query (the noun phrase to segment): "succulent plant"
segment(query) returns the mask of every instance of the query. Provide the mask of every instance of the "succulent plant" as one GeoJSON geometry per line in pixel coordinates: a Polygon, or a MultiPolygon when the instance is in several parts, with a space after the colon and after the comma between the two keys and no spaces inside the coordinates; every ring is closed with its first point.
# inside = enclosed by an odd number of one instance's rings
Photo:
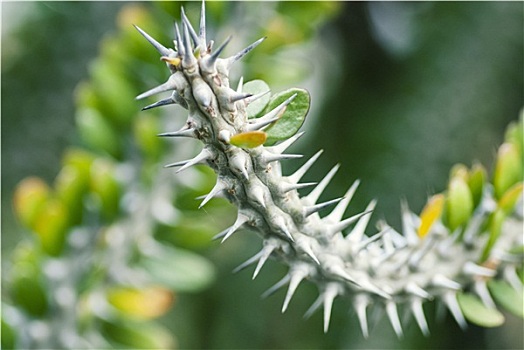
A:
{"type": "Polygon", "coordinates": [[[170,90],[170,96],[144,108],[148,109],[177,103],[188,111],[187,121],[180,130],[163,133],[164,137],[189,137],[202,141],[203,149],[191,159],[173,162],[165,167],[178,167],[177,173],[198,164],[208,165],[217,174],[216,185],[202,200],[201,207],[214,197],[225,197],[238,208],[237,218],[231,226],[214,237],[224,242],[241,229],[255,231],[262,240],[262,249],[238,267],[238,271],[255,264],[253,279],[271,257],[288,266],[288,273],[264,294],[268,295],[288,285],[282,311],[286,310],[296,290],[304,279],[318,286],[319,296],[305,315],[310,315],[322,306],[324,310],[324,332],[328,331],[333,300],[338,297],[350,299],[357,313],[364,336],[369,336],[367,314],[370,308],[384,309],[397,335],[401,337],[404,332],[397,312],[400,306],[409,308],[424,335],[429,333],[423,306],[426,301],[436,300],[445,304],[461,327],[466,327],[466,319],[485,326],[499,325],[504,318],[497,310],[492,297],[522,316],[522,305],[503,302],[509,298],[522,302],[522,280],[516,271],[522,266],[522,118],[519,125],[510,127],[506,143],[500,147],[495,171],[491,183],[481,165],[469,169],[462,165],[453,169],[447,192],[432,197],[420,215],[413,213],[405,202],[402,207],[402,229],[400,233],[384,222],[378,222],[378,233],[367,236],[365,232],[376,202],[372,200],[362,212],[348,218],[343,217],[360,182],[353,183],[342,197],[319,203],[320,196],[339,168],[334,166],[319,183],[300,183],[301,179],[323,152],[318,152],[292,174],[282,175],[281,162],[303,156],[284,152],[303,135],[298,132],[309,106],[309,95],[306,90],[294,89],[269,96],[260,83],[243,83],[243,78],[232,89],[229,74],[232,66],[263,42],[264,37],[231,56],[222,59],[221,55],[231,37],[216,48],[206,34],[205,6],[203,2],[199,27],[194,29],[182,8],[182,22],[176,25],[175,48],[167,48],[140,28],[136,28],[157,50],[171,74],[166,82],[139,95],[137,100],[170,90]],[[298,192],[307,187],[314,187],[306,196],[298,192]],[[321,217],[318,212],[334,207],[328,215],[321,217]]]}

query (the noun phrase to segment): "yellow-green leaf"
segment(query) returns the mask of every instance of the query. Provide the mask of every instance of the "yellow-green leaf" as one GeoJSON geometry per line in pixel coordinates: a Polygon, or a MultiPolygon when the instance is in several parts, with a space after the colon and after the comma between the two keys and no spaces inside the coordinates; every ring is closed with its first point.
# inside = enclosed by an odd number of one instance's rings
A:
{"type": "Polygon", "coordinates": [[[172,292],[164,288],[151,286],[143,289],[123,287],[115,287],[108,291],[107,298],[110,304],[123,313],[129,316],[139,319],[151,319],[156,318],[166,313],[172,305],[174,300],[174,296],[172,292]]]}
{"type": "Polygon", "coordinates": [[[444,205],[444,194],[438,194],[431,197],[423,209],[420,216],[421,222],[418,230],[418,234],[421,238],[425,237],[436,220],[437,220],[441,217],[444,205]]]}
{"type": "Polygon", "coordinates": [[[487,178],[486,171],[483,166],[478,163],[475,163],[472,168],[470,172],[469,178],[467,182],[472,195],[473,201],[473,207],[476,208],[480,202],[482,197],[485,182],[487,178]]]}
{"type": "Polygon", "coordinates": [[[49,186],[44,181],[37,177],[30,177],[21,181],[15,189],[13,201],[15,211],[21,223],[30,228],[34,228],[34,224],[40,212],[51,195],[49,186]]]}
{"type": "Polygon", "coordinates": [[[522,160],[516,145],[511,143],[505,143],[500,146],[498,151],[496,164],[494,173],[493,182],[494,185],[496,198],[500,199],[508,189],[516,183],[522,180],[522,160]]]}
{"type": "Polygon", "coordinates": [[[451,231],[464,224],[471,216],[473,209],[473,200],[471,192],[465,180],[462,176],[455,176],[450,181],[447,194],[446,203],[446,213],[447,223],[451,231]]]}
{"type": "Polygon", "coordinates": [[[488,283],[488,287],[495,301],[503,307],[508,311],[519,317],[524,318],[524,296],[522,288],[517,291],[510,285],[507,282],[498,280],[490,280],[488,283]]]}
{"type": "Polygon", "coordinates": [[[458,293],[457,299],[461,309],[466,319],[472,323],[484,327],[496,327],[502,325],[505,320],[504,315],[496,309],[486,307],[479,298],[472,294],[464,293],[458,293]]]}
{"type": "Polygon", "coordinates": [[[43,250],[50,255],[56,256],[60,254],[64,246],[68,225],[69,224],[68,209],[58,198],[51,198],[45,205],[35,221],[34,230],[39,237],[43,250]]]}
{"type": "Polygon", "coordinates": [[[267,134],[262,131],[249,131],[251,132],[246,132],[234,135],[230,139],[230,144],[238,147],[245,148],[254,148],[264,144],[267,138],[267,134]]]}
{"type": "Polygon", "coordinates": [[[481,259],[482,262],[487,260],[492,249],[501,233],[502,227],[507,215],[502,209],[498,209],[490,216],[488,230],[489,228],[489,238],[484,249],[481,259]]]}
{"type": "Polygon", "coordinates": [[[499,201],[499,207],[507,214],[511,213],[517,201],[523,194],[524,186],[522,182],[516,184],[507,190],[499,201]]]}

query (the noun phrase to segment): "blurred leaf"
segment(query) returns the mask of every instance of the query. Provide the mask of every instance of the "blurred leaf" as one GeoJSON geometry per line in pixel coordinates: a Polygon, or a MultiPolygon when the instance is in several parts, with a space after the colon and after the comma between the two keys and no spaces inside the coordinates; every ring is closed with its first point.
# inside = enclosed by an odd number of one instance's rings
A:
{"type": "Polygon", "coordinates": [[[118,159],[122,152],[119,135],[102,115],[99,111],[91,108],[81,108],[77,110],[76,117],[77,127],[81,137],[87,145],[97,151],[102,151],[118,159]]]}
{"type": "Polygon", "coordinates": [[[491,251],[497,240],[500,235],[504,221],[507,215],[505,213],[502,209],[498,209],[490,216],[488,229],[489,231],[489,238],[482,254],[481,261],[482,262],[487,260],[491,251]]]}
{"type": "Polygon", "coordinates": [[[500,199],[507,190],[516,183],[522,180],[522,166],[523,166],[521,157],[517,148],[513,143],[504,143],[499,148],[497,155],[497,159],[495,167],[493,182],[495,189],[496,198],[500,199]]]}
{"type": "Polygon", "coordinates": [[[465,318],[472,323],[484,327],[496,327],[502,325],[504,322],[504,316],[496,309],[487,308],[481,301],[481,300],[472,294],[462,293],[457,294],[457,299],[461,309],[464,314],[465,318]]]}
{"type": "Polygon", "coordinates": [[[153,161],[157,161],[161,153],[163,144],[157,135],[160,131],[158,117],[149,113],[145,113],[139,116],[134,123],[134,134],[136,142],[143,153],[145,157],[153,161]]]}
{"type": "Polygon", "coordinates": [[[37,177],[30,177],[21,181],[16,187],[13,200],[14,204],[14,209],[20,221],[29,228],[34,228],[35,221],[50,197],[50,189],[44,181],[37,177]]]}
{"type": "Polygon", "coordinates": [[[69,225],[78,225],[81,221],[83,210],[83,202],[84,194],[86,194],[89,187],[89,175],[72,166],[66,165],[60,171],[55,180],[55,184],[54,185],[57,196],[64,205],[68,208],[69,218],[69,225]]]}
{"type": "Polygon", "coordinates": [[[493,279],[488,282],[488,287],[495,301],[503,307],[508,311],[519,317],[524,318],[524,296],[522,288],[518,291],[513,288],[508,283],[504,281],[496,280],[493,279]]]}
{"type": "Polygon", "coordinates": [[[451,178],[448,189],[446,199],[446,215],[447,223],[451,231],[454,231],[457,227],[461,226],[466,222],[467,222],[471,215],[473,210],[473,198],[465,179],[460,175],[451,178]]]}
{"type": "Polygon", "coordinates": [[[443,194],[439,194],[431,197],[428,201],[426,205],[423,209],[420,216],[421,222],[418,231],[418,235],[422,238],[426,236],[434,222],[440,218],[442,214],[445,199],[443,194]]]}
{"type": "Polygon", "coordinates": [[[476,208],[480,202],[482,197],[483,192],[485,183],[487,178],[486,171],[482,165],[477,163],[473,165],[470,173],[469,178],[467,182],[472,195],[473,203],[473,207],[476,208]]]}
{"type": "Polygon", "coordinates": [[[114,165],[107,160],[103,159],[98,159],[92,164],[91,173],[91,182],[90,187],[92,192],[97,195],[98,199],[100,200],[102,215],[106,220],[111,220],[116,217],[119,211],[120,191],[120,186],[115,177],[115,172],[114,165]]]}
{"type": "Polygon", "coordinates": [[[522,197],[524,188],[524,183],[517,183],[506,191],[502,197],[499,201],[499,206],[506,214],[510,214],[513,210],[518,199],[522,197]]]}
{"type": "Polygon", "coordinates": [[[267,134],[267,140],[265,145],[271,145],[279,141],[285,140],[291,137],[300,129],[309,110],[310,106],[310,97],[309,92],[303,89],[293,88],[272,96],[264,114],[272,110],[296,93],[297,95],[287,107],[279,120],[278,120],[265,130],[267,134]]]}
{"type": "Polygon", "coordinates": [[[507,127],[504,140],[509,143],[515,145],[519,154],[524,158],[524,129],[523,131],[524,125],[524,109],[522,109],[520,113],[520,117],[518,122],[513,122],[507,127]]]}
{"type": "MultiPolygon", "coordinates": [[[[271,94],[267,93],[256,100],[250,103],[247,107],[247,114],[248,118],[255,118],[261,116],[264,110],[269,102],[271,94]]],[[[253,80],[244,84],[242,90],[245,93],[250,93],[254,95],[270,91],[270,88],[266,82],[262,80],[253,80]]]]}
{"type": "Polygon", "coordinates": [[[117,343],[117,348],[124,347],[134,349],[170,349],[174,347],[174,340],[166,329],[157,324],[150,322],[133,322],[127,319],[125,320],[119,320],[118,322],[102,321],[101,324],[101,332],[105,337],[114,342],[117,343]]]}
{"type": "Polygon", "coordinates": [[[5,321],[3,317],[1,319],[1,338],[0,342],[2,350],[3,349],[13,349],[15,348],[16,340],[16,334],[12,327],[8,324],[5,321]]]}
{"type": "Polygon", "coordinates": [[[246,132],[234,135],[230,139],[230,143],[235,146],[243,148],[254,148],[264,144],[267,138],[267,134],[263,131],[249,131],[251,132],[246,132]]]}
{"type": "Polygon", "coordinates": [[[116,287],[109,289],[107,296],[109,303],[117,309],[125,314],[138,319],[152,319],[161,316],[167,312],[173,304],[174,296],[172,292],[162,287],[149,287],[141,289],[137,288],[116,287]]]}
{"type": "Polygon", "coordinates": [[[139,266],[143,267],[150,275],[154,282],[163,285],[179,292],[197,292],[207,287],[214,279],[215,274],[213,265],[207,260],[199,255],[186,250],[160,245],[154,255],[140,257],[139,266]]]}
{"type": "Polygon", "coordinates": [[[68,208],[57,198],[53,198],[46,202],[46,203],[36,220],[34,228],[35,233],[39,236],[42,247],[45,252],[51,255],[56,256],[60,255],[64,247],[69,220],[68,208]]]}

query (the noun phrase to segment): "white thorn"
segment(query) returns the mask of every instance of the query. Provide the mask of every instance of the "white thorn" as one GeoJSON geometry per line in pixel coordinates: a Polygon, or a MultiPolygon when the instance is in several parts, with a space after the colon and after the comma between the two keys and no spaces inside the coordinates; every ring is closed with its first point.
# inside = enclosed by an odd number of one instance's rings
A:
{"type": "Polygon", "coordinates": [[[522,291],[523,287],[523,285],[516,271],[516,270],[515,266],[509,265],[503,269],[503,275],[505,280],[517,291],[522,291]]]}
{"type": "Polygon", "coordinates": [[[270,93],[270,90],[267,91],[253,95],[252,96],[245,99],[246,106],[247,105],[248,105],[262,97],[267,94],[270,93]]]}
{"type": "Polygon", "coordinates": [[[367,306],[369,305],[369,301],[367,297],[366,297],[362,294],[358,294],[355,298],[354,308],[355,308],[358,318],[363,336],[366,340],[369,336],[369,333],[367,317],[367,306]]]}
{"type": "Polygon", "coordinates": [[[267,38],[263,37],[242,50],[236,54],[232,56],[227,59],[227,67],[230,68],[233,63],[239,60],[256,47],[263,41],[267,38]]]}
{"type": "Polygon", "coordinates": [[[338,294],[338,286],[335,284],[329,284],[324,292],[324,333],[327,333],[329,326],[332,308],[333,302],[335,298],[338,294]]]}
{"type": "Polygon", "coordinates": [[[311,215],[323,209],[333,205],[339,202],[344,198],[342,197],[343,198],[339,198],[331,200],[318,204],[310,206],[305,206],[304,209],[304,216],[306,217],[311,215]]]}
{"type": "Polygon", "coordinates": [[[264,292],[261,296],[261,298],[266,298],[273,294],[279,289],[283,287],[285,285],[290,281],[290,277],[289,274],[286,274],[283,278],[274,285],[264,292]]]}
{"type": "Polygon", "coordinates": [[[283,160],[292,159],[302,158],[304,156],[300,154],[274,154],[269,152],[265,152],[263,155],[263,160],[265,163],[269,163],[275,161],[279,161],[283,160]]]}
{"type": "Polygon", "coordinates": [[[270,243],[270,244],[265,245],[261,252],[262,252],[262,254],[255,269],[253,274],[252,279],[255,279],[263,266],[272,253],[276,247],[275,245],[270,243]]]}
{"type": "Polygon", "coordinates": [[[271,119],[265,119],[261,120],[261,118],[254,119],[253,122],[247,124],[246,128],[244,129],[247,131],[255,131],[260,130],[268,126],[272,123],[276,121],[281,117],[277,116],[271,119]]]}
{"type": "Polygon", "coordinates": [[[445,294],[444,294],[443,298],[446,305],[452,314],[459,326],[464,330],[467,328],[467,323],[461,310],[456,297],[456,293],[454,292],[449,292],[445,294]]]}
{"type": "Polygon", "coordinates": [[[366,215],[371,213],[373,211],[366,211],[361,213],[354,215],[353,216],[333,225],[329,228],[332,235],[342,231],[361,218],[366,215]]]}
{"type": "Polygon", "coordinates": [[[202,164],[213,157],[213,153],[206,148],[204,148],[199,154],[192,159],[190,160],[175,172],[178,173],[188,168],[197,164],[202,164]]]}
{"type": "Polygon", "coordinates": [[[236,91],[238,93],[242,93],[243,89],[243,76],[241,76],[238,83],[236,91]]]}
{"type": "Polygon", "coordinates": [[[319,183],[305,198],[307,202],[312,204],[316,203],[318,199],[333,177],[338,170],[340,166],[340,164],[336,164],[328,173],[319,183]]]}
{"type": "Polygon", "coordinates": [[[285,183],[281,185],[281,188],[284,193],[294,190],[296,190],[308,187],[314,186],[318,183],[312,182],[308,182],[310,183],[305,183],[289,184],[285,184],[285,183]]]}
{"type": "Polygon", "coordinates": [[[433,286],[454,290],[459,290],[462,288],[460,284],[459,283],[452,280],[441,274],[436,274],[432,279],[431,281],[433,286]]]}
{"type": "Polygon", "coordinates": [[[486,277],[494,277],[496,274],[496,270],[495,270],[485,267],[478,265],[470,261],[469,261],[464,264],[463,270],[463,274],[464,273],[468,275],[486,277]]]}
{"type": "Polygon", "coordinates": [[[249,175],[246,168],[246,156],[240,153],[237,154],[229,158],[229,161],[231,168],[242,174],[245,179],[247,180],[249,179],[249,175]]]}
{"type": "Polygon", "coordinates": [[[248,218],[240,213],[239,213],[235,222],[226,232],[221,242],[222,243],[226,240],[235,232],[246,222],[248,221],[248,218]]]}
{"type": "MultiPolygon", "coordinates": [[[[366,228],[369,222],[371,215],[363,215],[358,221],[354,228],[351,231],[346,238],[347,240],[357,244],[362,241],[364,234],[366,228]]],[[[376,205],[376,200],[372,200],[366,208],[365,213],[368,213],[373,211],[376,205]]]]}
{"type": "Polygon", "coordinates": [[[183,7],[181,7],[181,11],[182,19],[187,28],[192,40],[193,40],[195,46],[199,45],[199,38],[195,31],[186,15],[183,7]]]}
{"type": "Polygon", "coordinates": [[[262,187],[263,186],[251,186],[250,194],[250,198],[251,198],[260,205],[264,208],[266,208],[266,205],[264,195],[264,191],[262,187]]]}
{"type": "Polygon", "coordinates": [[[296,269],[289,273],[290,277],[289,286],[286,294],[281,312],[283,313],[286,311],[290,301],[301,281],[307,276],[307,272],[303,269],[296,269]]]}
{"type": "Polygon", "coordinates": [[[174,90],[178,88],[180,88],[181,81],[180,80],[179,72],[172,74],[166,82],[145,92],[141,94],[136,97],[136,100],[138,100],[163,92],[170,90],[174,90]]]}
{"type": "Polygon", "coordinates": [[[203,0],[202,2],[200,18],[199,35],[200,43],[202,52],[206,50],[206,26],[205,21],[206,23],[205,16],[205,1],[203,0]]]}
{"type": "Polygon", "coordinates": [[[416,232],[416,226],[413,222],[412,214],[409,210],[408,204],[405,200],[402,200],[401,203],[402,230],[403,233],[406,238],[408,243],[410,246],[415,245],[419,242],[419,238],[416,232]]]}
{"type": "Polygon", "coordinates": [[[212,189],[206,196],[202,202],[199,206],[199,209],[203,207],[206,203],[217,195],[226,188],[226,186],[224,182],[222,180],[218,179],[215,185],[212,189]]]}
{"type": "Polygon", "coordinates": [[[317,265],[321,265],[318,259],[314,253],[311,245],[313,241],[314,243],[314,239],[310,238],[307,236],[302,236],[298,238],[296,242],[296,246],[299,248],[312,259],[314,260],[317,265]]]}
{"type": "Polygon", "coordinates": [[[496,308],[495,303],[492,298],[488,290],[486,283],[486,281],[482,280],[477,280],[474,284],[474,289],[476,293],[480,298],[484,304],[487,308],[495,309],[496,308]]]}
{"type": "Polygon", "coordinates": [[[424,299],[432,299],[432,296],[426,291],[417,285],[415,282],[411,281],[410,283],[409,281],[405,288],[406,292],[424,299]]]}
{"type": "Polygon", "coordinates": [[[418,299],[414,299],[411,303],[411,309],[414,316],[418,325],[424,336],[426,336],[426,337],[430,335],[429,328],[425,317],[423,308],[422,304],[422,300],[417,298],[418,299]]]}
{"type": "Polygon", "coordinates": [[[271,152],[276,154],[280,154],[282,153],[293,144],[302,136],[303,136],[305,132],[299,132],[290,138],[274,146],[268,147],[266,149],[271,152]]]}
{"type": "Polygon", "coordinates": [[[337,205],[333,210],[325,219],[326,219],[333,222],[339,222],[342,218],[355,192],[360,182],[359,180],[356,180],[353,184],[348,190],[344,196],[344,199],[339,203],[337,205]]]}
{"type": "Polygon", "coordinates": [[[141,35],[145,37],[147,41],[151,43],[159,53],[163,56],[169,56],[174,51],[165,47],[148,34],[140,28],[138,26],[134,25],[135,28],[139,31],[141,35]]]}
{"type": "Polygon", "coordinates": [[[304,315],[304,319],[307,319],[311,317],[316,310],[322,305],[323,301],[323,295],[319,295],[317,298],[304,315]]]}
{"type": "Polygon", "coordinates": [[[238,266],[231,272],[236,273],[237,273],[241,271],[247,267],[253,264],[259,260],[263,254],[265,252],[262,250],[238,266]]]}
{"type": "Polygon", "coordinates": [[[391,324],[398,338],[403,338],[403,333],[397,309],[395,302],[391,301],[390,301],[386,303],[386,312],[390,321],[391,324]]]}
{"type": "Polygon", "coordinates": [[[429,253],[437,241],[436,242],[435,236],[428,236],[424,241],[422,247],[419,248],[414,251],[409,259],[408,264],[410,268],[414,269],[418,269],[420,265],[421,260],[425,257],[427,253],[429,253]]]}
{"type": "Polygon", "coordinates": [[[168,132],[159,134],[156,136],[163,137],[185,137],[196,138],[195,129],[191,128],[183,128],[179,130],[174,132],[168,132]]]}
{"type": "Polygon", "coordinates": [[[285,109],[294,99],[297,95],[296,93],[290,97],[273,109],[263,116],[259,118],[256,119],[260,121],[276,120],[280,117],[282,113],[285,109]]]}
{"type": "Polygon", "coordinates": [[[233,103],[242,100],[244,100],[252,96],[252,94],[248,93],[240,93],[234,92],[229,94],[229,102],[233,103]]]}
{"type": "Polygon", "coordinates": [[[387,228],[371,236],[363,241],[359,243],[355,251],[358,252],[364,249],[370,244],[378,240],[384,236],[390,230],[387,228]]]}
{"type": "Polygon", "coordinates": [[[288,176],[288,178],[289,182],[294,183],[298,183],[300,180],[309,169],[320,156],[323,152],[323,150],[320,150],[314,155],[305,163],[297,170],[292,175],[288,176]]]}

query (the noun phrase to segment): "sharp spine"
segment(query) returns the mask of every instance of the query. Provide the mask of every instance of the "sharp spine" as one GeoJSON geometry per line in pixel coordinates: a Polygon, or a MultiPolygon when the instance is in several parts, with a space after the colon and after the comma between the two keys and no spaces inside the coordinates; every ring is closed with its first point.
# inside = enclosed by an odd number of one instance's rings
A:
{"type": "Polygon", "coordinates": [[[297,170],[291,175],[287,177],[290,182],[293,183],[298,183],[300,180],[314,163],[320,156],[323,152],[323,150],[320,150],[314,155],[305,163],[297,170]]]}
{"type": "Polygon", "coordinates": [[[311,192],[303,199],[305,199],[307,203],[316,203],[318,199],[329,183],[332,179],[335,174],[338,170],[340,166],[340,164],[336,164],[328,173],[311,192]]]}
{"type": "Polygon", "coordinates": [[[247,105],[248,105],[262,97],[267,94],[270,93],[270,90],[267,91],[253,95],[245,100],[246,104],[247,105]]]}
{"type": "Polygon", "coordinates": [[[239,213],[235,222],[226,232],[223,237],[221,243],[222,243],[226,240],[234,233],[245,223],[249,220],[246,216],[239,213]]]}
{"type": "Polygon", "coordinates": [[[243,76],[241,76],[238,83],[236,91],[238,93],[242,93],[243,89],[243,76]]]}
{"type": "Polygon", "coordinates": [[[276,249],[275,245],[270,243],[270,244],[265,245],[261,252],[262,253],[255,269],[252,277],[253,281],[256,278],[260,271],[263,266],[270,256],[272,252],[276,249]]]}
{"type": "Polygon", "coordinates": [[[345,219],[338,223],[331,226],[330,229],[331,234],[334,234],[342,231],[361,218],[366,215],[371,213],[373,211],[367,211],[354,215],[349,218],[345,219]]]}
{"type": "Polygon", "coordinates": [[[163,137],[187,137],[196,138],[195,129],[191,128],[183,128],[179,130],[174,132],[168,132],[159,134],[156,136],[163,137]]]}
{"type": "Polygon", "coordinates": [[[414,299],[411,303],[411,310],[420,329],[424,336],[428,337],[430,334],[428,325],[425,316],[421,299],[414,299]]]}
{"type": "Polygon", "coordinates": [[[285,151],[305,133],[306,132],[299,132],[293,136],[277,145],[265,148],[272,153],[281,154],[285,151]]]}
{"type": "Polygon", "coordinates": [[[333,210],[325,219],[329,221],[335,222],[339,222],[342,218],[355,192],[360,182],[359,180],[356,180],[348,190],[344,196],[344,199],[339,203],[337,205],[333,210]]]}
{"type": "Polygon", "coordinates": [[[199,45],[200,44],[199,39],[199,37],[195,31],[186,15],[183,7],[181,7],[181,11],[182,19],[184,23],[187,27],[188,31],[195,46],[195,47],[199,45]]]}
{"type": "Polygon", "coordinates": [[[364,249],[370,244],[378,240],[384,236],[385,234],[389,232],[389,229],[387,228],[375,234],[370,237],[359,243],[355,251],[358,252],[364,249]]]}
{"type": "Polygon", "coordinates": [[[231,272],[236,273],[237,273],[248,267],[253,264],[260,260],[261,257],[263,253],[263,249],[256,254],[237,267],[231,272]]]}
{"type": "Polygon", "coordinates": [[[296,190],[300,189],[317,185],[317,183],[315,182],[308,182],[310,183],[305,183],[289,184],[285,184],[281,185],[282,191],[285,193],[290,192],[288,191],[296,190]]]}
{"type": "Polygon", "coordinates": [[[205,51],[207,43],[206,42],[206,28],[205,5],[205,1],[203,0],[202,3],[200,16],[199,33],[199,38],[202,51],[205,51]]]}
{"type": "Polygon", "coordinates": [[[403,338],[403,333],[396,305],[393,301],[390,301],[386,303],[386,312],[392,326],[398,338],[403,338]]]}
{"type": "Polygon", "coordinates": [[[406,292],[407,292],[420,298],[427,299],[432,299],[432,296],[426,291],[419,286],[414,282],[409,282],[406,286],[405,288],[406,292]]]}
{"type": "Polygon", "coordinates": [[[488,290],[487,286],[486,281],[482,280],[479,280],[474,283],[474,289],[477,295],[479,296],[483,303],[487,308],[494,309],[496,308],[495,303],[492,298],[488,290]]]}
{"type": "Polygon", "coordinates": [[[444,294],[443,298],[446,305],[455,319],[459,326],[464,330],[467,328],[467,323],[461,310],[456,297],[456,293],[454,292],[449,292],[445,294],[444,294]]]}
{"type": "Polygon", "coordinates": [[[296,93],[295,93],[283,102],[260,118],[257,118],[258,123],[266,122],[270,121],[272,122],[279,119],[281,115],[284,110],[294,99],[297,95],[296,93]]]}
{"type": "MultiPolygon", "coordinates": [[[[353,229],[346,238],[347,240],[359,244],[357,243],[361,242],[366,228],[369,222],[371,215],[364,215],[360,218],[359,218],[357,223],[353,229]]],[[[376,201],[372,200],[366,208],[365,213],[371,213],[374,209],[376,205],[376,201]]]]}
{"type": "Polygon", "coordinates": [[[229,101],[233,103],[238,101],[243,100],[252,96],[252,94],[248,93],[232,93],[229,97],[229,101]]]}
{"type": "Polygon", "coordinates": [[[248,53],[255,48],[263,41],[267,38],[266,37],[262,37],[264,38],[259,39],[247,47],[227,59],[228,63],[229,68],[232,64],[241,59],[248,53]]]}
{"type": "Polygon", "coordinates": [[[323,209],[331,206],[339,202],[343,199],[343,197],[331,200],[318,204],[310,206],[305,206],[304,209],[304,216],[306,217],[311,215],[323,209]]]}
{"type": "Polygon", "coordinates": [[[290,301],[301,281],[307,276],[307,272],[306,272],[302,269],[296,269],[289,273],[290,278],[289,281],[289,286],[286,294],[281,312],[283,313],[286,311],[290,301]]]}
{"type": "Polygon", "coordinates": [[[460,284],[448,278],[442,274],[437,274],[432,278],[431,282],[434,286],[448,289],[456,291],[461,289],[462,288],[460,284]]]}
{"type": "Polygon", "coordinates": [[[266,153],[265,153],[263,157],[265,163],[269,163],[274,161],[278,161],[290,159],[296,159],[301,158],[304,156],[300,154],[275,154],[268,152],[266,153]]]}
{"type": "Polygon", "coordinates": [[[182,62],[183,66],[188,67],[195,65],[197,62],[192,50],[189,35],[189,30],[188,26],[185,21],[183,21],[182,26],[182,33],[184,37],[183,43],[184,45],[184,54],[182,58],[182,62]]]}
{"type": "Polygon", "coordinates": [[[465,263],[463,268],[463,272],[468,275],[486,277],[493,277],[495,276],[497,271],[489,268],[478,265],[470,261],[469,261],[465,263]]]}
{"type": "Polygon", "coordinates": [[[289,274],[286,274],[283,278],[267,290],[261,295],[261,298],[266,298],[273,294],[288,283],[290,281],[290,277],[289,274]]]}
{"type": "Polygon", "coordinates": [[[212,189],[206,196],[202,202],[199,206],[199,209],[203,207],[207,202],[216,196],[226,188],[226,185],[222,180],[218,179],[215,185],[212,189]]]}
{"type": "Polygon", "coordinates": [[[413,223],[412,216],[407,203],[404,199],[401,202],[401,211],[402,227],[402,231],[407,240],[408,244],[411,246],[416,245],[419,241],[418,235],[415,230],[416,225],[413,223]]]}
{"type": "Polygon", "coordinates": [[[260,130],[268,126],[279,119],[279,116],[276,117],[272,119],[267,119],[261,120],[261,118],[255,119],[256,120],[252,123],[247,124],[246,131],[255,131],[260,130]]]}
{"type": "Polygon", "coordinates": [[[184,56],[185,55],[185,51],[183,43],[183,39],[180,32],[178,24],[175,21],[175,32],[176,36],[175,40],[177,44],[177,49],[180,56],[184,56]]]}
{"type": "Polygon", "coordinates": [[[156,50],[163,56],[168,56],[173,53],[174,53],[174,51],[165,47],[148,34],[139,27],[137,25],[133,25],[146,40],[153,45],[156,50]]]}
{"type": "Polygon", "coordinates": [[[333,284],[328,284],[324,293],[323,304],[324,302],[324,333],[327,333],[329,326],[333,302],[336,297],[338,294],[338,289],[337,285],[333,284]]]}

